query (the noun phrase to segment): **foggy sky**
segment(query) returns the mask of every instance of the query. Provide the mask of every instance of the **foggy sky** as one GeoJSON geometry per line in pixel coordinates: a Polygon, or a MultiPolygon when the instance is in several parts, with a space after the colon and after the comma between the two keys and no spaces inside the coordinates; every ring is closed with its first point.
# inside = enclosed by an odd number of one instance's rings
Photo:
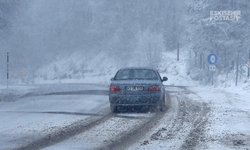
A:
{"type": "MultiPolygon", "coordinates": [[[[98,53],[105,53],[112,59],[118,56],[125,58],[124,62],[129,60],[134,55],[138,34],[145,31],[162,34],[164,39],[164,43],[166,46],[165,50],[172,47],[170,40],[174,39],[174,33],[170,32],[173,28],[173,17],[178,18],[172,14],[173,8],[176,4],[170,0],[145,0],[137,1],[129,0],[127,1],[119,0],[106,1],[92,0],[25,0],[19,4],[19,9],[12,21],[9,32],[1,40],[2,49],[3,53],[0,54],[1,58],[1,67],[6,68],[6,53],[10,52],[10,66],[11,72],[16,71],[27,71],[31,75],[40,67],[54,61],[60,55],[66,56],[76,52],[83,53],[94,57],[98,53]]],[[[1,76],[5,75],[5,69],[1,69],[1,76]]]]}

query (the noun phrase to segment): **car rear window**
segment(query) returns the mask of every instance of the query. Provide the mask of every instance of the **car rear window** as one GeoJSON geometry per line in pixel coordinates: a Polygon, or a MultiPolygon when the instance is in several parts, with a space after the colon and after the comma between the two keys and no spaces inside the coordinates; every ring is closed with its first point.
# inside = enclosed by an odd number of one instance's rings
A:
{"type": "Polygon", "coordinates": [[[158,78],[156,72],[154,70],[146,69],[124,69],[126,70],[122,70],[118,71],[115,77],[115,80],[157,80],[158,78]]]}

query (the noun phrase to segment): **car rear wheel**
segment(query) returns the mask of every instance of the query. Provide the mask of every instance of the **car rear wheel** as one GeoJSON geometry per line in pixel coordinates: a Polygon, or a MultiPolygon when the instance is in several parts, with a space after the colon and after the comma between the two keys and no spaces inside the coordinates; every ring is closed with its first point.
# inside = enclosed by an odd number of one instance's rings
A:
{"type": "Polygon", "coordinates": [[[164,111],[165,109],[165,96],[164,96],[161,102],[160,107],[160,111],[164,111]]]}
{"type": "Polygon", "coordinates": [[[117,107],[112,105],[110,105],[110,108],[113,113],[117,113],[117,107]]]}

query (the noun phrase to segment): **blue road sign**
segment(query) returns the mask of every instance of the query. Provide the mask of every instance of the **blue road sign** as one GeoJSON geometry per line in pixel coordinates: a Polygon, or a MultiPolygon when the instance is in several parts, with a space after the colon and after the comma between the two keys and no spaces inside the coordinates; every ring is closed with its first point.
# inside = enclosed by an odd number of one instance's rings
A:
{"type": "Polygon", "coordinates": [[[214,65],[217,64],[218,60],[218,56],[215,54],[214,53],[210,54],[207,58],[207,60],[210,65],[214,65]]]}

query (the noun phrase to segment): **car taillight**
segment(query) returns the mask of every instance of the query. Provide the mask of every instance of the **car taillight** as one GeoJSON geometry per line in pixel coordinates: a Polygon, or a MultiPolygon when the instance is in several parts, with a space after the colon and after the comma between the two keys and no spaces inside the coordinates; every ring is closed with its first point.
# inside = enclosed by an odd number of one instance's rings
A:
{"type": "Polygon", "coordinates": [[[150,86],[149,88],[148,86],[148,91],[160,91],[161,89],[161,87],[159,86],[150,86]]]}
{"type": "Polygon", "coordinates": [[[121,88],[118,86],[110,86],[110,91],[121,91],[121,88]]]}

